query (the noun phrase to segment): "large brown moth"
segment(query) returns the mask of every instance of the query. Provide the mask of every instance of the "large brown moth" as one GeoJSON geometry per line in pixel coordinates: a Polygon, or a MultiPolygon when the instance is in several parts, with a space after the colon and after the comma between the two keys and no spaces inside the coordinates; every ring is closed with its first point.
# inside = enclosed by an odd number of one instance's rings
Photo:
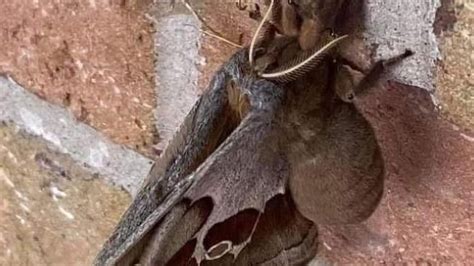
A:
{"type": "MultiPolygon", "coordinates": [[[[351,102],[358,92],[371,86],[387,68],[409,55],[408,52],[399,57],[379,62],[359,83],[353,80],[335,52],[323,53],[309,69],[305,67],[266,79],[261,76],[270,73],[279,73],[281,69],[301,62],[309,54],[301,45],[301,36],[275,36],[256,45],[256,49],[241,49],[228,60],[214,76],[207,90],[197,102],[162,156],[155,164],[144,184],[115,230],[96,258],[95,265],[295,265],[304,264],[316,255],[318,235],[316,223],[354,223],[366,219],[376,207],[382,194],[384,169],[381,154],[372,128],[351,102]]],[[[312,46],[323,47],[332,37],[322,35],[314,40],[312,46]]],[[[304,21],[306,17],[297,5],[291,6],[299,21],[304,21]]]]}

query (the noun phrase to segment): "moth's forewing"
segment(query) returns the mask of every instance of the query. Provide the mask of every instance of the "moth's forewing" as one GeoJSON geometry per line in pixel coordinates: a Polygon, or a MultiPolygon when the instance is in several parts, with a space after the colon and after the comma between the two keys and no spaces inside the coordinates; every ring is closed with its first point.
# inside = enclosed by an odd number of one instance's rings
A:
{"type": "Polygon", "coordinates": [[[200,261],[209,264],[217,263],[221,265],[228,259],[242,266],[258,262],[294,263],[314,257],[315,251],[316,227],[296,211],[292,201],[285,189],[288,167],[285,159],[278,147],[279,128],[274,119],[274,114],[279,107],[282,95],[281,89],[266,81],[249,79],[247,75],[246,52],[242,50],[229,60],[215,76],[207,92],[203,95],[187,117],[179,132],[165,152],[162,160],[156,164],[139,193],[95,261],[96,265],[128,265],[139,262],[145,265],[178,265],[200,261]],[[249,94],[250,101],[234,100],[229,98],[236,88],[249,94]],[[245,118],[234,131],[238,117],[246,113],[245,118]]]}
{"type": "Polygon", "coordinates": [[[182,199],[157,228],[150,240],[146,250],[137,261],[144,265],[196,265],[200,262],[204,265],[252,265],[264,263],[272,263],[278,265],[292,265],[312,258],[315,254],[317,232],[315,226],[297,212],[291,199],[286,191],[286,184],[289,172],[287,161],[279,147],[280,128],[275,115],[280,106],[282,98],[282,90],[268,81],[248,79],[243,77],[236,83],[245,91],[249,91],[250,110],[239,126],[192,175],[193,183],[182,199]]]}
{"type": "Polygon", "coordinates": [[[230,115],[227,86],[230,78],[226,69],[236,62],[229,61],[228,65],[224,67],[214,75],[207,91],[201,96],[185,119],[182,125],[162,156],[156,163],[150,172],[141,189],[137,194],[131,205],[122,217],[114,232],[106,243],[97,257],[95,263],[99,265],[116,263],[117,259],[122,257],[134,247],[140,247],[139,242],[160,219],[167,212],[169,207],[174,205],[175,198],[179,198],[179,194],[184,192],[190,183],[184,179],[204,162],[216,148],[235,127],[235,120],[230,115]],[[159,208],[167,205],[166,209],[159,208]],[[162,213],[157,213],[158,209],[162,213]],[[176,186],[180,182],[180,186],[176,186]]]}

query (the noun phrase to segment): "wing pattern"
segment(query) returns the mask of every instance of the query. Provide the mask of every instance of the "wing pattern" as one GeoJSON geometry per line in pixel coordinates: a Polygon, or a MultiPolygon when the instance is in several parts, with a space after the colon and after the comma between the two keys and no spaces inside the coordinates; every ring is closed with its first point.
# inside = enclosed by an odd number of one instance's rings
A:
{"type": "Polygon", "coordinates": [[[276,114],[282,103],[284,92],[282,88],[268,81],[257,79],[249,75],[246,50],[241,50],[232,57],[215,76],[208,90],[196,104],[161,160],[152,170],[146,182],[96,260],[97,265],[108,265],[113,264],[126,265],[137,263],[144,265],[211,265],[288,264],[292,265],[312,258],[315,254],[317,233],[315,225],[297,212],[286,188],[289,170],[287,161],[279,146],[280,128],[276,114]],[[240,123],[229,98],[229,87],[237,87],[250,104],[240,123]]]}

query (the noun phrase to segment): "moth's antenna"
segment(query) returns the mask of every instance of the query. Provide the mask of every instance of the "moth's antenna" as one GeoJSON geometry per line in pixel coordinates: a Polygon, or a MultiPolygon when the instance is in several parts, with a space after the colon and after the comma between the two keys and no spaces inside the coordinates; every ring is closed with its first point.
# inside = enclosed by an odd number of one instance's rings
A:
{"type": "Polygon", "coordinates": [[[312,64],[313,60],[317,60],[321,55],[327,52],[336,45],[343,40],[348,37],[348,35],[344,35],[333,40],[314,53],[309,57],[305,60],[299,63],[294,66],[284,70],[272,73],[263,73],[260,75],[262,78],[269,79],[277,79],[282,77],[289,76],[299,71],[306,66],[312,64]]]}
{"type": "Polygon", "coordinates": [[[190,0],[182,0],[182,1],[185,6],[193,15],[203,26],[209,30],[205,31],[207,30],[202,30],[200,29],[201,32],[207,35],[217,39],[233,46],[238,48],[242,48],[243,46],[234,42],[231,41],[223,37],[215,30],[207,24],[204,20],[193,8],[188,1],[190,0]]]}
{"type": "Polygon", "coordinates": [[[235,47],[239,48],[243,48],[243,46],[229,40],[223,37],[216,34],[211,31],[200,30],[202,33],[214,38],[215,38],[228,44],[235,47]]]}
{"type": "Polygon", "coordinates": [[[259,24],[255,33],[252,39],[249,50],[249,62],[252,67],[253,64],[253,56],[254,52],[255,44],[262,28],[265,23],[268,19],[270,15],[273,10],[274,2],[274,0],[271,0],[270,4],[267,11],[264,16],[262,20],[259,24]]]}

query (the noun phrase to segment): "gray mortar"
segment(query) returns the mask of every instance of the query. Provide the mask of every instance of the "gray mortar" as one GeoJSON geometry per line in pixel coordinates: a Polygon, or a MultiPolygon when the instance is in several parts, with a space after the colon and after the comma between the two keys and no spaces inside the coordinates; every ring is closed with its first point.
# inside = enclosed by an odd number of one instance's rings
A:
{"type": "Polygon", "coordinates": [[[436,37],[433,28],[437,9],[441,5],[440,0],[368,0],[366,6],[366,31],[365,36],[367,39],[368,44],[375,44],[377,48],[376,53],[376,59],[389,57],[401,53],[406,49],[410,49],[415,52],[414,56],[408,60],[404,61],[393,73],[392,78],[400,81],[406,84],[412,85],[432,91],[435,89],[436,62],[439,58],[440,54],[436,37]]]}
{"type": "Polygon", "coordinates": [[[0,75],[0,121],[12,122],[18,127],[33,135],[39,136],[49,142],[54,149],[69,155],[79,163],[85,165],[93,171],[105,176],[107,181],[122,187],[130,193],[134,195],[143,179],[149,171],[152,161],[141,155],[120,145],[115,144],[92,128],[76,120],[71,113],[61,107],[50,104],[24,89],[11,79],[0,75]]]}
{"type": "MultiPolygon", "coordinates": [[[[155,49],[156,63],[155,67],[156,93],[157,106],[155,114],[158,132],[161,138],[158,148],[163,149],[171,139],[198,97],[198,88],[197,84],[199,76],[199,71],[197,66],[201,61],[199,54],[200,24],[193,16],[185,14],[164,14],[164,12],[156,12],[154,21],[157,30],[155,36],[155,49]]],[[[157,8],[162,11],[165,8],[157,8]]]]}

